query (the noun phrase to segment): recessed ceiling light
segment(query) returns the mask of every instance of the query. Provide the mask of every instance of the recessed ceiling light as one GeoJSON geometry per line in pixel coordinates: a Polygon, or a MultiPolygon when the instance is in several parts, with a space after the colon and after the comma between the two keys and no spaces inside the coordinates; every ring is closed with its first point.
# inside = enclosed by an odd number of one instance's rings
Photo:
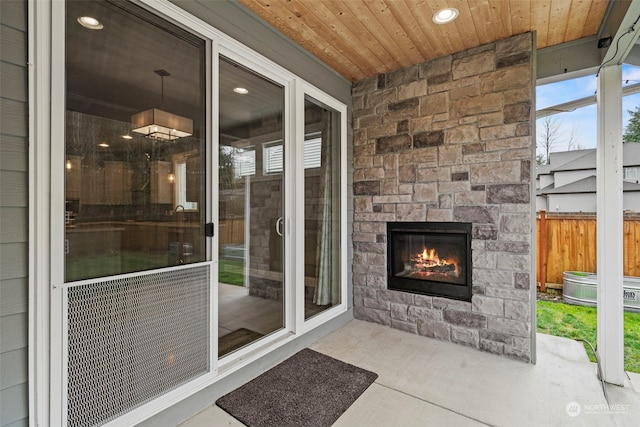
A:
{"type": "Polygon", "coordinates": [[[77,19],[78,22],[84,27],[90,29],[101,29],[103,28],[103,24],[95,18],[87,16],[82,16],[77,19]]]}
{"type": "Polygon", "coordinates": [[[126,140],[130,140],[134,138],[130,135],[122,135],[121,137],[126,140]]]}
{"type": "Polygon", "coordinates": [[[243,95],[248,93],[248,90],[246,88],[242,87],[237,87],[233,89],[233,91],[239,94],[243,94],[243,95]]]}
{"type": "Polygon", "coordinates": [[[433,21],[437,24],[445,24],[451,22],[457,18],[460,12],[455,8],[446,8],[436,12],[433,16],[433,21]]]}
{"type": "Polygon", "coordinates": [[[100,147],[105,148],[109,147],[109,144],[104,142],[100,143],[97,145],[100,147]]]}

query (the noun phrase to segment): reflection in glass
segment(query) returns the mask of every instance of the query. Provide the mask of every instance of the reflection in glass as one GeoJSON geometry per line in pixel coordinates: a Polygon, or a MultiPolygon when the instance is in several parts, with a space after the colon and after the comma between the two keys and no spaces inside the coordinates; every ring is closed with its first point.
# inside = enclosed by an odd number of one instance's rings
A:
{"type": "Polygon", "coordinates": [[[305,320],[340,303],[340,127],[340,113],[307,96],[305,102],[305,131],[304,150],[305,220],[305,320]]]}
{"type": "Polygon", "coordinates": [[[66,10],[66,120],[65,145],[65,175],[65,282],[197,262],[205,259],[202,204],[204,191],[202,156],[204,152],[204,57],[205,49],[203,41],[170,24],[160,21],[140,8],[124,3],[69,1],[66,10]],[[169,113],[162,118],[165,122],[179,116],[193,121],[193,135],[174,139],[151,138],[132,131],[131,119],[136,113],[156,109],[169,113]],[[77,16],[95,16],[103,25],[102,29],[90,30],[78,24],[77,16]]]}
{"type": "Polygon", "coordinates": [[[283,186],[284,88],[227,59],[221,58],[219,79],[220,107],[219,190],[219,357],[226,355],[284,327],[283,244],[283,186]],[[238,87],[246,88],[246,94],[233,90],[238,87]]]}

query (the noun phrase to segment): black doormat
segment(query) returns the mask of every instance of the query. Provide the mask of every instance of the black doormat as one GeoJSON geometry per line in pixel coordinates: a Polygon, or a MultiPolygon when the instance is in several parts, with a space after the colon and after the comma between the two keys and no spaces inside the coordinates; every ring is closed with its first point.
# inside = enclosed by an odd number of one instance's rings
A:
{"type": "Polygon", "coordinates": [[[262,337],[263,334],[244,328],[241,328],[219,338],[218,347],[218,353],[219,357],[223,356],[248,344],[262,337]]]}
{"type": "Polygon", "coordinates": [[[379,375],[309,349],[304,349],[285,361],[242,386],[217,400],[216,404],[235,418],[250,427],[312,427],[331,426],[374,381],[379,375]]]}

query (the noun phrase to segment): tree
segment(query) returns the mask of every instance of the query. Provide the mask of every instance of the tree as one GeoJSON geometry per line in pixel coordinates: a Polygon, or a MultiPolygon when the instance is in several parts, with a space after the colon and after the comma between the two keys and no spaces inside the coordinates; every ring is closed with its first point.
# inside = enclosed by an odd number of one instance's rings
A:
{"type": "Polygon", "coordinates": [[[627,110],[631,116],[628,123],[623,136],[623,141],[628,142],[640,142],[640,105],[636,107],[635,111],[627,110]]]}
{"type": "Polygon", "coordinates": [[[574,124],[567,139],[567,151],[578,150],[582,149],[585,147],[579,142],[582,136],[581,131],[576,124],[574,124]]]}
{"type": "Polygon", "coordinates": [[[551,150],[554,147],[559,143],[562,136],[561,127],[561,123],[551,116],[547,116],[542,119],[540,125],[538,126],[537,139],[537,148],[542,151],[543,159],[539,159],[544,163],[548,163],[551,150]]]}

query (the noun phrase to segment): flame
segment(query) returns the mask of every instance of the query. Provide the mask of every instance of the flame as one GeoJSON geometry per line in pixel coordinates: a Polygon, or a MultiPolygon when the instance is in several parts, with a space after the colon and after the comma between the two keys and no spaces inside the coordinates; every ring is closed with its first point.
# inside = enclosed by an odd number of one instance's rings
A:
{"type": "Polygon", "coordinates": [[[437,266],[442,266],[453,265],[455,268],[454,274],[459,275],[459,268],[457,260],[453,259],[440,258],[435,248],[431,248],[423,247],[422,252],[417,254],[411,258],[412,262],[414,263],[418,270],[422,270],[423,268],[427,268],[437,266]]]}

